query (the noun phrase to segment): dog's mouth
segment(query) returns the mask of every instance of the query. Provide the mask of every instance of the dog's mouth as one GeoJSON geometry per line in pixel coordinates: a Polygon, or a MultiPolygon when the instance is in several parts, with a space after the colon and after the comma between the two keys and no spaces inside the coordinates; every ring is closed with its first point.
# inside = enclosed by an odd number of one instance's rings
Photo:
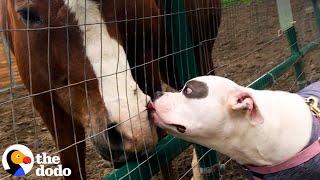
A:
{"type": "Polygon", "coordinates": [[[182,125],[176,124],[171,124],[165,123],[160,117],[158,120],[154,120],[156,125],[158,125],[160,127],[169,131],[174,131],[172,132],[176,131],[183,134],[184,133],[186,132],[186,127],[182,125]]]}
{"type": "Polygon", "coordinates": [[[185,133],[186,131],[186,127],[182,125],[178,124],[166,123],[159,115],[156,111],[154,104],[151,102],[149,102],[147,106],[147,107],[149,114],[149,119],[153,121],[155,124],[161,128],[172,131],[174,129],[180,133],[185,133]]]}
{"type": "Polygon", "coordinates": [[[182,125],[174,124],[170,124],[168,125],[175,126],[176,130],[181,133],[185,133],[186,129],[186,127],[182,125]]]}

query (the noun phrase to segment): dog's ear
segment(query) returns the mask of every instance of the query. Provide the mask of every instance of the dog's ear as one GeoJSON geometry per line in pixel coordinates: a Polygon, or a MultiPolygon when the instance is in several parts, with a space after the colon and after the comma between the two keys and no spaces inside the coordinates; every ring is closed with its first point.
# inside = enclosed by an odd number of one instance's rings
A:
{"type": "Polygon", "coordinates": [[[259,109],[256,104],[254,99],[250,93],[248,91],[244,90],[240,89],[242,90],[237,90],[231,93],[230,94],[228,98],[228,104],[231,110],[231,111],[235,111],[239,113],[243,113],[245,115],[249,115],[250,117],[250,123],[255,125],[263,123],[263,119],[259,110],[259,109]]]}

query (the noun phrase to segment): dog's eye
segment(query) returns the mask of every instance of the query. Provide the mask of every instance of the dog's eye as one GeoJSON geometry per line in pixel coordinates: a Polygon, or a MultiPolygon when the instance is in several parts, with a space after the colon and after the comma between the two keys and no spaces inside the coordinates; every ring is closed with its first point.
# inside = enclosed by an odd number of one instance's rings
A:
{"type": "Polygon", "coordinates": [[[19,14],[21,18],[24,22],[26,24],[32,25],[37,24],[41,24],[42,22],[42,20],[37,11],[34,10],[29,8],[24,8],[22,9],[21,9],[17,11],[19,14]]]}
{"type": "Polygon", "coordinates": [[[187,87],[184,89],[184,93],[187,95],[190,95],[193,91],[191,88],[187,87]]]}

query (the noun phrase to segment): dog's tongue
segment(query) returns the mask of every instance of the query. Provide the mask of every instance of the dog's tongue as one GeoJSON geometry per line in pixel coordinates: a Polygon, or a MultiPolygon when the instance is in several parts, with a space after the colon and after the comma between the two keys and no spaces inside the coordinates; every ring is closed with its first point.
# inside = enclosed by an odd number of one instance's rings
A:
{"type": "Polygon", "coordinates": [[[187,128],[181,125],[178,125],[174,124],[174,126],[176,126],[177,131],[181,133],[185,133],[186,129],[187,128]]]}

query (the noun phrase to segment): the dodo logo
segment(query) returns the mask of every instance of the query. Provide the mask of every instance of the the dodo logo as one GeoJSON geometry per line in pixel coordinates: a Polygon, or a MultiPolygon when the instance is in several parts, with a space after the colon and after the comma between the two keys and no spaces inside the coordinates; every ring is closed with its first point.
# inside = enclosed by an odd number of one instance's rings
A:
{"type": "Polygon", "coordinates": [[[34,162],[34,157],[31,151],[28,147],[19,144],[15,144],[7,148],[3,154],[2,159],[2,163],[5,170],[12,175],[20,177],[20,176],[24,176],[29,172],[30,172],[33,166],[34,162]]]}

